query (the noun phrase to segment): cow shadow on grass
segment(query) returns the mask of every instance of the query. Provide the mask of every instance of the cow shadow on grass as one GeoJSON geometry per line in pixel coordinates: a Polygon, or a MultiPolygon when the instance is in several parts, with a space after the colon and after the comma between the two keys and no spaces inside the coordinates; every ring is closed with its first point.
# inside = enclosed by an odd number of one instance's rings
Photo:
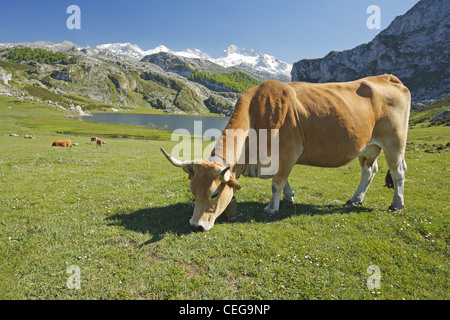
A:
{"type": "Polygon", "coordinates": [[[364,207],[356,207],[344,205],[344,203],[340,204],[328,204],[318,205],[299,203],[294,203],[292,204],[285,201],[280,201],[280,211],[273,215],[264,214],[263,211],[267,204],[263,204],[260,202],[248,202],[238,203],[238,216],[235,222],[246,223],[254,221],[255,222],[267,223],[279,221],[295,216],[312,216],[336,214],[347,214],[351,212],[368,212],[373,211],[373,209],[364,207]]]}
{"type": "Polygon", "coordinates": [[[141,245],[141,246],[161,240],[166,233],[173,233],[180,236],[192,232],[189,225],[189,219],[191,218],[193,210],[193,205],[184,203],[180,203],[161,207],[155,207],[140,209],[130,213],[122,213],[116,214],[107,218],[110,225],[119,225],[131,230],[152,236],[152,238],[141,245]]]}
{"type": "MultiPolygon", "coordinates": [[[[131,230],[152,236],[149,240],[139,246],[142,246],[156,242],[164,238],[167,233],[171,233],[180,236],[193,232],[189,225],[189,220],[192,215],[194,206],[193,203],[180,203],[161,207],[145,208],[129,213],[123,213],[114,215],[107,218],[110,225],[119,225],[131,230]]],[[[269,215],[262,213],[266,204],[259,202],[238,202],[237,207],[237,219],[234,221],[228,221],[222,214],[216,221],[215,225],[227,223],[269,223],[283,220],[290,217],[304,215],[310,216],[336,214],[346,214],[352,212],[369,212],[373,210],[365,207],[349,207],[342,204],[331,204],[317,205],[297,203],[292,204],[282,201],[280,206],[280,210],[277,214],[269,215]]]]}

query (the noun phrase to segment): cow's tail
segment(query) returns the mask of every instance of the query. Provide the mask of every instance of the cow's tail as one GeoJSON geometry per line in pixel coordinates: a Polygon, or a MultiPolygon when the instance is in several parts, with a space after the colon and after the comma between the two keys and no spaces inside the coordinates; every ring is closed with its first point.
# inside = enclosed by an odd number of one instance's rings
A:
{"type": "Polygon", "coordinates": [[[391,173],[390,174],[390,170],[388,170],[385,178],[385,187],[390,188],[394,188],[394,184],[391,173]]]}

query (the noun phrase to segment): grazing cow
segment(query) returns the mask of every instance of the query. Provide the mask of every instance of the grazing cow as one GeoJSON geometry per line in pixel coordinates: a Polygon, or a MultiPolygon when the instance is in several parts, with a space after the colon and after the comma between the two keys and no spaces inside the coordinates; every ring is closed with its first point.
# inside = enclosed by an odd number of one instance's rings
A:
{"type": "Polygon", "coordinates": [[[35,137],[35,135],[28,135],[28,134],[24,136],[24,138],[29,139],[34,139],[35,137]]]}
{"type": "Polygon", "coordinates": [[[102,148],[103,143],[102,140],[97,138],[96,142],[97,146],[98,147],[102,148]]]}
{"type": "Polygon", "coordinates": [[[96,136],[92,137],[91,138],[91,142],[94,142],[98,140],[98,137],[94,137],[96,136]]]}
{"type": "Polygon", "coordinates": [[[285,200],[293,202],[293,192],[288,183],[288,177],[294,165],[299,164],[322,167],[338,167],[346,164],[358,157],[362,170],[360,183],[356,191],[347,204],[353,206],[360,205],[373,178],[378,169],[377,158],[383,148],[389,169],[386,179],[388,187],[391,182],[394,189],[394,197],[389,209],[400,210],[404,204],[403,194],[406,167],[405,154],[411,96],[409,91],[397,77],[388,74],[369,77],[350,82],[334,83],[310,83],[300,82],[284,83],[276,81],[267,81],[245,92],[238,101],[227,126],[218,140],[209,160],[194,160],[181,161],[162,151],[172,164],[181,168],[191,176],[190,189],[196,198],[193,216],[189,222],[194,230],[205,231],[211,229],[217,217],[226,209],[233,197],[234,190],[241,188],[236,179],[241,175],[247,176],[261,176],[262,164],[237,163],[240,156],[249,154],[249,130],[278,129],[279,139],[279,167],[272,177],[272,197],[264,212],[268,214],[275,214],[279,209],[280,197],[283,190],[285,200]],[[241,130],[234,147],[234,153],[227,154],[226,129],[241,130]]]}
{"type": "Polygon", "coordinates": [[[72,143],[70,139],[66,139],[68,140],[57,140],[53,142],[52,146],[67,147],[71,147],[72,145],[72,143]]]}

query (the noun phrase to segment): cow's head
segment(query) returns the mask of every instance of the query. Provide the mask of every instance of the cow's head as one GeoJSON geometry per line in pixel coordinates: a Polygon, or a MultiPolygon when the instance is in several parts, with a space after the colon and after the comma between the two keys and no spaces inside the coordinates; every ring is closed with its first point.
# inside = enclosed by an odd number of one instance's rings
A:
{"type": "Polygon", "coordinates": [[[240,189],[241,187],[233,176],[230,171],[230,167],[226,167],[216,162],[200,160],[190,161],[182,161],[175,158],[168,154],[162,147],[161,150],[169,161],[174,165],[181,168],[189,175],[190,183],[190,190],[195,197],[195,204],[193,216],[189,221],[191,228],[195,231],[207,231],[212,228],[217,217],[225,210],[232,199],[236,189],[240,189]]]}

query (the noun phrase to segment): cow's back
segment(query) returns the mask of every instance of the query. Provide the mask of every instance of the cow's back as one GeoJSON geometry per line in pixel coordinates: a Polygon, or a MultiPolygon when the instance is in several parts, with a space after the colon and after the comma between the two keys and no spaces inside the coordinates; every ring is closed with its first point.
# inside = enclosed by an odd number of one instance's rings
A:
{"type": "MultiPolygon", "coordinates": [[[[398,118],[398,123],[392,125],[397,126],[407,125],[409,111],[410,97],[409,91],[396,77],[388,75],[365,78],[350,82],[317,84],[300,82],[285,83],[273,80],[267,81],[245,92],[238,101],[226,129],[255,130],[260,133],[260,129],[279,129],[280,154],[281,158],[296,154],[300,150],[297,163],[302,164],[325,167],[337,167],[345,164],[354,159],[371,140],[375,129],[385,130],[378,124],[398,118]]],[[[217,150],[223,150],[226,138],[223,134],[211,156],[218,155],[223,158],[228,158],[224,152],[216,153],[217,150]]]]}
{"type": "Polygon", "coordinates": [[[409,92],[396,77],[389,75],[384,75],[365,78],[350,82],[317,84],[296,82],[290,84],[295,90],[300,105],[299,114],[299,120],[304,136],[304,150],[297,163],[317,166],[330,167],[342,166],[350,161],[371,141],[375,127],[379,121],[385,118],[395,118],[399,112],[398,108],[409,110],[409,92]]]}

